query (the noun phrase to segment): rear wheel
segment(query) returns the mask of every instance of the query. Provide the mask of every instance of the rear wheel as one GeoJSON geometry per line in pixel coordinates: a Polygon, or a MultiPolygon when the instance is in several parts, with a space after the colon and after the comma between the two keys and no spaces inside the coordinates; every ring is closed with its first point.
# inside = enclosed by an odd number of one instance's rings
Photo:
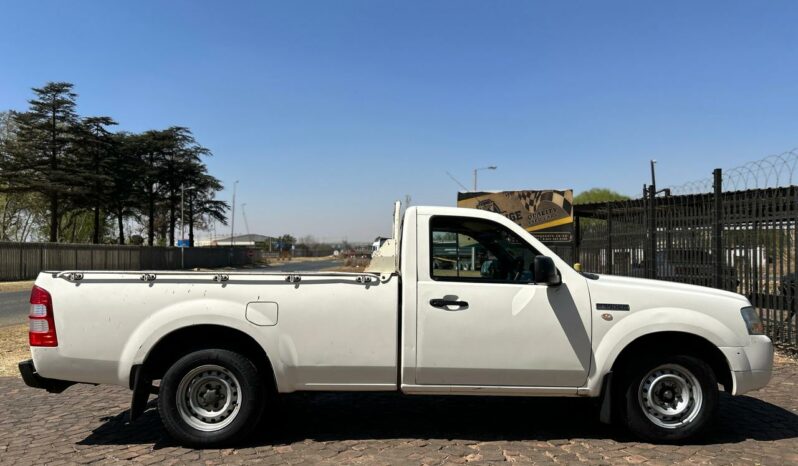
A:
{"type": "Polygon", "coordinates": [[[625,381],[624,420],[631,431],[646,440],[657,442],[676,442],[700,435],[711,423],[717,410],[718,400],[718,389],[717,380],[713,371],[706,363],[692,356],[680,355],[654,358],[632,367],[625,381]]]}
{"type": "Polygon", "coordinates": [[[168,369],[162,380],[159,392],[158,408],[166,430],[180,443],[188,446],[203,447],[217,446],[243,440],[255,427],[263,409],[265,392],[255,365],[246,356],[227,350],[212,349],[193,352],[181,358],[168,369]]]}

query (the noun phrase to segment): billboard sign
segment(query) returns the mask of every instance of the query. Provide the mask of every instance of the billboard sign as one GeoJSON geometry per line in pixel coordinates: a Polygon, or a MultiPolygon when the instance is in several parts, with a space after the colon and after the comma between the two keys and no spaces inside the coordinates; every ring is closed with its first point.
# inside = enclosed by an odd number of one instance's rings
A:
{"type": "Polygon", "coordinates": [[[536,190],[485,192],[459,192],[457,206],[485,210],[501,214],[512,220],[534,235],[539,240],[545,243],[569,243],[573,241],[573,190],[536,190]]]}

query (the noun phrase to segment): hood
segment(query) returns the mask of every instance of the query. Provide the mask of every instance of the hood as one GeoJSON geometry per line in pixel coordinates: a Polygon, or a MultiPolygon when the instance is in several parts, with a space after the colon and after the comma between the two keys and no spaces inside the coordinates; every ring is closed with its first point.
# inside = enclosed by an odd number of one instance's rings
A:
{"type": "Polygon", "coordinates": [[[597,279],[587,281],[592,293],[606,287],[615,290],[625,289],[631,292],[633,297],[638,292],[652,293],[653,295],[672,296],[683,298],[719,298],[739,303],[741,308],[750,305],[748,299],[737,293],[713,288],[668,281],[609,275],[598,275],[597,279]]]}

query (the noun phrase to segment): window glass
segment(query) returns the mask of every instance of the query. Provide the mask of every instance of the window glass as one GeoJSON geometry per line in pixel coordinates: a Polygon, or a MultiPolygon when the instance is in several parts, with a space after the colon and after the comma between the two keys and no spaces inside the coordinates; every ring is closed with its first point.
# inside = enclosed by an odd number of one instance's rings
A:
{"type": "Polygon", "coordinates": [[[507,228],[494,222],[474,218],[436,216],[431,219],[431,275],[433,279],[497,282],[517,282],[528,283],[533,280],[532,267],[537,252],[529,244],[507,228]]]}

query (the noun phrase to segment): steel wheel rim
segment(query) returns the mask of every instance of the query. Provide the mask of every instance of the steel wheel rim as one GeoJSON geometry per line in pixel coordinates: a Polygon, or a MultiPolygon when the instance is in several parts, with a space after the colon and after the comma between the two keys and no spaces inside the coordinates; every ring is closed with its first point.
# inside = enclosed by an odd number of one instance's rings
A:
{"type": "Polygon", "coordinates": [[[239,413],[243,398],[238,380],[234,374],[224,367],[217,365],[203,365],[189,371],[181,380],[178,386],[176,397],[177,405],[180,416],[188,425],[200,431],[211,432],[220,430],[232,423],[239,413]]]}
{"type": "Polygon", "coordinates": [[[657,426],[668,429],[675,429],[686,425],[694,421],[700,412],[703,404],[703,395],[700,384],[694,374],[683,366],[675,364],[667,364],[656,367],[643,377],[638,390],[638,401],[643,412],[648,419],[657,426]]]}

